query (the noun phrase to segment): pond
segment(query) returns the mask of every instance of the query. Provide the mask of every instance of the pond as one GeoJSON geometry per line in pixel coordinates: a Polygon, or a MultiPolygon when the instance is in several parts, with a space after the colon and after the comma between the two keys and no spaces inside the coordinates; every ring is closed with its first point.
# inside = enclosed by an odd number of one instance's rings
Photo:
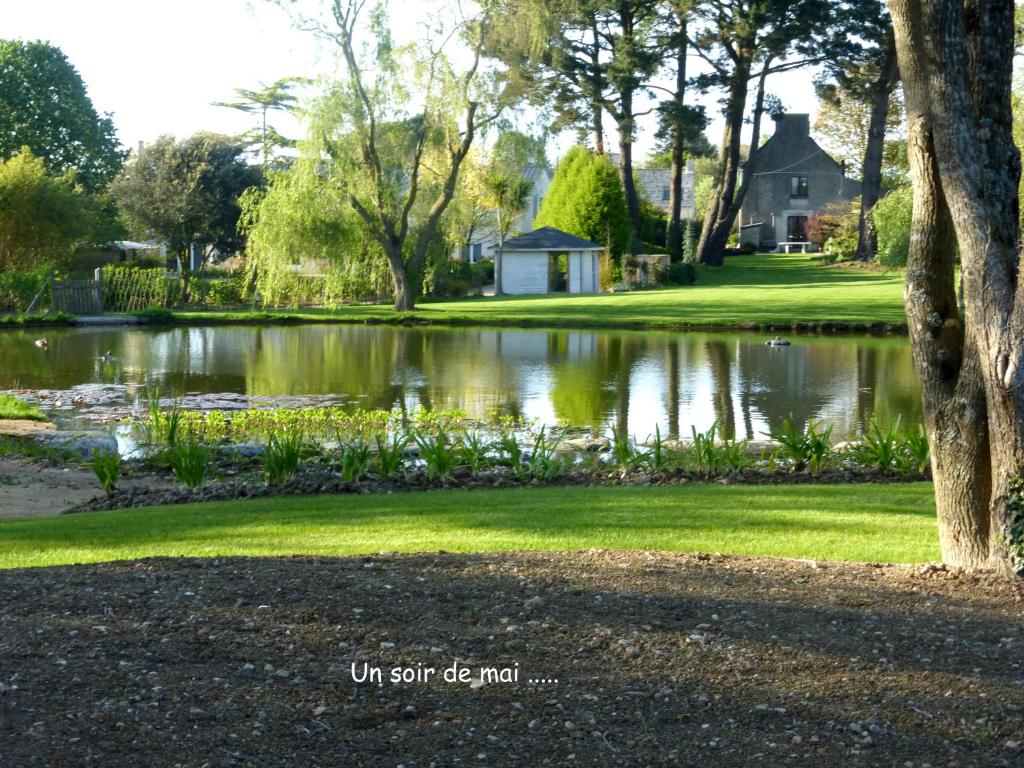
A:
{"type": "Polygon", "coordinates": [[[0,390],[41,390],[43,407],[63,422],[110,419],[137,409],[149,387],[181,397],[186,407],[223,408],[340,404],[350,408],[461,409],[481,420],[496,411],[552,423],[558,420],[599,433],[614,429],[644,438],[658,426],[664,436],[689,435],[691,424],[703,430],[716,421],[737,438],[757,438],[791,414],[801,426],[812,419],[834,425],[837,437],[860,431],[874,416],[884,424],[900,416],[904,424],[916,424],[921,416],[919,387],[906,338],[793,336],[791,347],[765,347],[765,334],[496,329],[406,328],[353,325],[147,327],[143,328],[106,327],[0,331],[0,390]],[[47,338],[48,350],[36,347],[36,338],[47,338]]]}

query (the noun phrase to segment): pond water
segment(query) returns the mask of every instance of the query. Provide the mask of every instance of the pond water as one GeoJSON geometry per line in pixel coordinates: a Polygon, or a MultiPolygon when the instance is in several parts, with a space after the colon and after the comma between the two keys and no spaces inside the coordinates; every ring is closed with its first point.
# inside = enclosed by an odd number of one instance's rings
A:
{"type": "Polygon", "coordinates": [[[493,329],[404,328],[345,325],[53,329],[0,332],[0,389],[40,392],[42,405],[61,420],[110,419],[138,408],[148,387],[159,387],[162,394],[181,396],[188,407],[300,406],[327,403],[354,408],[462,409],[475,418],[484,418],[495,411],[606,432],[612,427],[644,439],[658,424],[664,436],[689,435],[691,424],[703,430],[716,421],[739,438],[757,438],[791,414],[801,425],[812,419],[834,424],[837,437],[860,431],[875,415],[884,424],[901,415],[904,424],[918,423],[921,412],[919,388],[906,338],[791,337],[792,347],[764,347],[765,334],[493,329]],[[32,343],[41,336],[50,342],[47,350],[32,343]]]}

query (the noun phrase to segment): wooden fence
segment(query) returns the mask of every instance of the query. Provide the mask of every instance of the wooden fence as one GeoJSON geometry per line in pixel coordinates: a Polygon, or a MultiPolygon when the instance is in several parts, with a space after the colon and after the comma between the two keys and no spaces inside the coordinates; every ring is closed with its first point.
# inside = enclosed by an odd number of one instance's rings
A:
{"type": "Polygon", "coordinates": [[[51,310],[55,312],[65,312],[73,314],[103,314],[103,297],[102,282],[99,269],[94,280],[53,280],[51,287],[51,310]]]}

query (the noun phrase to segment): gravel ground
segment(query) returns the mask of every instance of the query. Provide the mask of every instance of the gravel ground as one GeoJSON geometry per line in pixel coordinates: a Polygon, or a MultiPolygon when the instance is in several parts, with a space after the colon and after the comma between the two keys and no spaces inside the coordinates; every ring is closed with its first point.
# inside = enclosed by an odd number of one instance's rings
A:
{"type": "Polygon", "coordinates": [[[0,572],[0,766],[534,766],[1024,766],[1024,586],[997,578],[928,567],[877,566],[710,556],[587,551],[574,553],[197,560],[157,560],[0,572]],[[392,668],[436,670],[427,682],[390,683],[392,668]],[[353,666],[382,669],[382,684],[352,681],[353,666]],[[482,666],[519,680],[479,684],[482,666]],[[469,680],[443,680],[451,665],[468,670],[469,680]]]}

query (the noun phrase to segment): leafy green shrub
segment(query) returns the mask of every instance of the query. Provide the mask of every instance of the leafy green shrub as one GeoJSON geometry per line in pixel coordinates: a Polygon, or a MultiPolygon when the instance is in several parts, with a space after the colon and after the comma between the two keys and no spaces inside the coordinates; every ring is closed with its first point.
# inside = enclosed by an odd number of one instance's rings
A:
{"type": "Polygon", "coordinates": [[[903,450],[899,434],[900,420],[898,416],[896,421],[887,428],[883,430],[877,421],[872,421],[863,435],[860,442],[855,448],[855,454],[861,463],[878,469],[883,472],[894,470],[905,464],[902,458],[906,455],[903,450]]]}
{"type": "Polygon", "coordinates": [[[909,185],[896,188],[876,203],[870,213],[872,224],[877,234],[878,246],[877,257],[879,264],[887,268],[906,266],[909,250],[913,195],[912,189],[909,185]]]}
{"type": "Polygon", "coordinates": [[[696,266],[692,263],[688,261],[672,262],[667,269],[663,270],[659,280],[662,284],[681,286],[691,285],[696,282],[697,274],[696,266]]]}
{"type": "MultiPolygon", "coordinates": [[[[8,270],[0,271],[0,311],[19,313],[25,311],[47,281],[48,275],[44,268],[30,271],[8,270]]],[[[41,298],[36,306],[48,305],[48,290],[41,298]]]]}
{"type": "Polygon", "coordinates": [[[199,282],[198,299],[204,305],[216,307],[235,307],[243,304],[243,296],[244,282],[242,277],[238,276],[202,280],[199,282]]]}
{"type": "Polygon", "coordinates": [[[277,486],[296,473],[301,457],[304,442],[302,432],[287,432],[282,435],[272,434],[268,440],[262,457],[264,474],[265,479],[268,486],[277,486]]]}
{"type": "Polygon", "coordinates": [[[111,494],[116,488],[120,470],[121,456],[117,451],[101,451],[95,450],[90,465],[101,487],[107,494],[111,494]]]}
{"type": "Polygon", "coordinates": [[[210,452],[207,446],[192,437],[187,440],[176,444],[165,453],[165,457],[172,469],[176,480],[189,488],[197,488],[205,482],[210,456],[210,452]]]}
{"type": "Polygon", "coordinates": [[[157,325],[163,325],[170,324],[174,318],[174,313],[170,310],[166,308],[153,306],[142,310],[136,311],[130,314],[141,319],[148,324],[157,325]]]}

